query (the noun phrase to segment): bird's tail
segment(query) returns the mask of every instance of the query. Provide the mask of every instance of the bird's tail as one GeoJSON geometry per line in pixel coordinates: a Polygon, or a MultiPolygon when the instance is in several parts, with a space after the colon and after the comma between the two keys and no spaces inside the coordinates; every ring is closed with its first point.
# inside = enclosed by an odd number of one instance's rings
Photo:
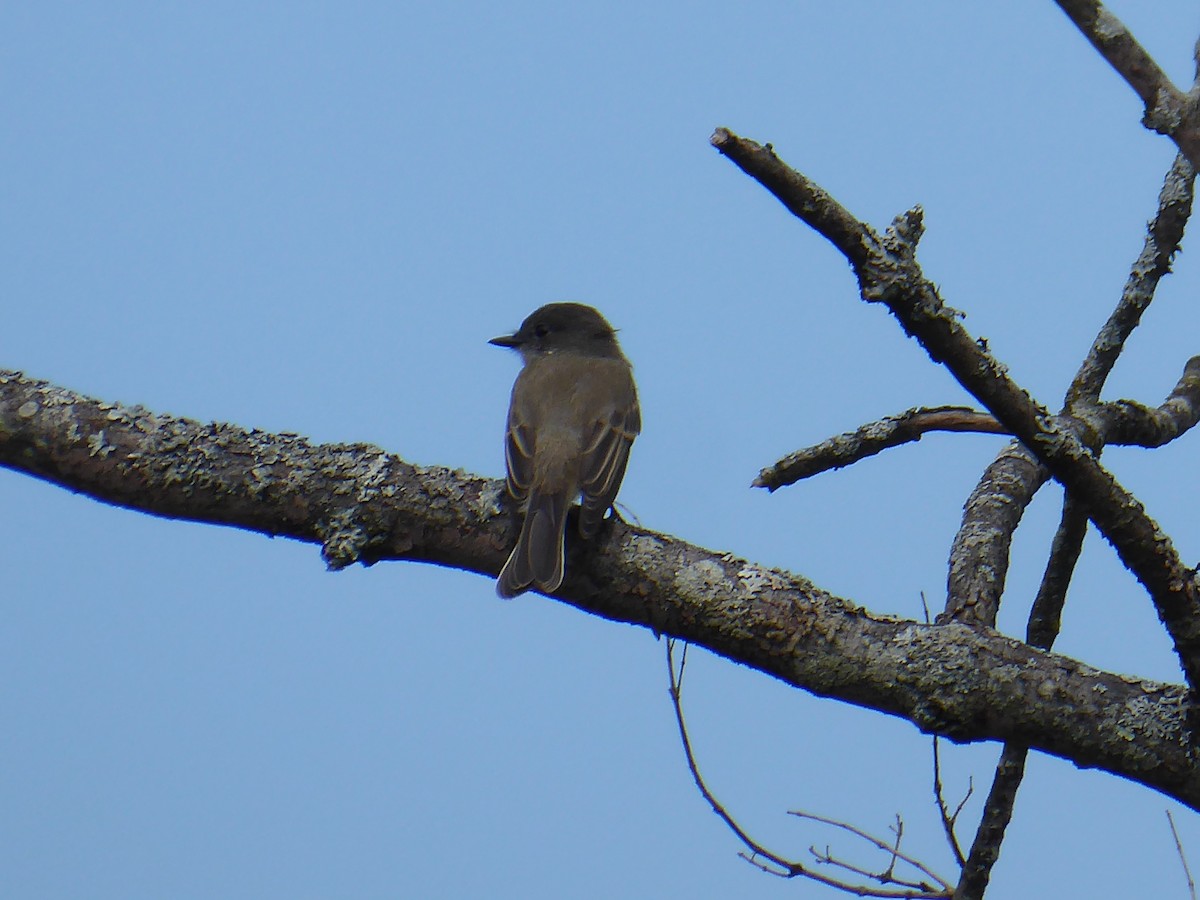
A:
{"type": "Polygon", "coordinates": [[[540,493],[535,490],[530,493],[523,525],[517,544],[500,574],[497,584],[497,593],[504,598],[514,597],[532,586],[544,593],[552,593],[560,586],[564,576],[564,535],[569,496],[566,492],[540,493]]]}

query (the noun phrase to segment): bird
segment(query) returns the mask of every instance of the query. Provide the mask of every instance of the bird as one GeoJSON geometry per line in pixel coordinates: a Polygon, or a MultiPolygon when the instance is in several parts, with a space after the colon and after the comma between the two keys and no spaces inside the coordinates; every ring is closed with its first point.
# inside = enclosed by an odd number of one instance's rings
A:
{"type": "Polygon", "coordinates": [[[512,388],[505,438],[506,482],[508,493],[520,504],[523,520],[517,543],[497,579],[497,594],[510,599],[533,587],[545,594],[556,592],[564,579],[564,542],[568,507],[579,498],[578,532],[584,540],[594,536],[615,499],[623,479],[633,441],[641,431],[641,414],[631,365],[621,351],[613,328],[594,307],[574,302],[556,302],[542,306],[527,317],[515,333],[491,339],[489,344],[517,350],[524,364],[512,388]]]}

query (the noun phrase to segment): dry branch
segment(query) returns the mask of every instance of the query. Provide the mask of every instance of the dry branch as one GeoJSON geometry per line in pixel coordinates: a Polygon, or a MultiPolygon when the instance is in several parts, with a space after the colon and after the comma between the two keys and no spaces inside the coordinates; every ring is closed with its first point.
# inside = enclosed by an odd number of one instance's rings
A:
{"type": "Polygon", "coordinates": [[[1099,332],[1066,394],[1065,404],[1067,411],[1074,411],[1084,402],[1097,400],[1105,382],[1131,333],[1139,323],[1163,276],[1169,273],[1172,259],[1179,248],[1193,206],[1195,169],[1183,156],[1178,155],[1165,177],[1158,199],[1157,212],[1148,224],[1142,250],[1132,267],[1120,299],[1111,315],[1099,332]]]}
{"type": "Polygon", "coordinates": [[[1008,432],[990,415],[966,407],[945,406],[933,408],[918,407],[860,427],[854,431],[830,438],[819,444],[792,453],[760,472],[752,485],[773,491],[819,473],[847,466],[891,448],[920,440],[925,434],[933,431],[1002,434],[1008,432]]]}
{"type": "Polygon", "coordinates": [[[739,853],[741,857],[764,872],[783,878],[804,878],[859,897],[925,899],[949,898],[951,891],[949,882],[933,873],[924,863],[900,851],[902,824],[897,820],[894,846],[843,822],[794,810],[791,815],[812,820],[842,829],[877,847],[890,852],[890,863],[881,872],[870,872],[832,857],[827,850],[824,854],[809,849],[817,863],[841,868],[878,883],[880,887],[851,882],[830,876],[768,849],[749,834],[710,789],[699,768],[682,708],[682,687],[686,669],[687,649],[686,643],[677,666],[674,654],[675,639],[668,639],[666,647],[670,696],[686,763],[697,788],[714,813],[720,818],[748,851],[739,853]],[[940,885],[936,887],[925,881],[917,882],[899,878],[894,872],[897,861],[903,861],[940,885]]]}
{"type": "Polygon", "coordinates": [[[772,192],[784,205],[831,241],[855,267],[863,300],[884,303],[905,329],[1036,456],[1067,489],[1085,503],[1094,522],[1149,593],[1174,644],[1189,686],[1200,687],[1200,599],[1193,571],[1182,562],[1172,544],[1136,497],[1123,488],[1097,461],[1070,422],[1050,416],[962,326],[958,312],[945,305],[916,262],[915,250],[924,228],[919,208],[898,217],[883,237],[859,221],[806,178],[783,163],[772,150],[720,128],[711,139],[714,146],[772,192]]]}
{"type": "MultiPolygon", "coordinates": [[[[1166,175],[1140,252],[1113,313],[1100,330],[1066,394],[1063,413],[1088,416],[1096,451],[1106,442],[1154,445],[1155,433],[1168,437],[1174,410],[1197,407],[1194,388],[1189,394],[1186,387],[1193,366],[1189,363],[1178,386],[1152,416],[1131,413],[1136,404],[1121,401],[1103,407],[1103,416],[1094,406],[1118,356],[1151,300],[1161,278],[1170,270],[1170,261],[1179,248],[1192,207],[1195,173],[1188,161],[1178,156],[1166,175]],[[1129,421],[1125,421],[1124,406],[1130,410],[1129,421]]],[[[991,463],[965,505],[962,524],[951,546],[946,606],[942,619],[994,625],[1006,577],[1012,537],[1029,502],[1050,475],[1023,446],[1014,443],[991,463]]],[[[1180,417],[1175,418],[1175,437],[1190,426],[1180,417]]]]}
{"type": "Polygon", "coordinates": [[[961,869],[966,860],[957,837],[956,828],[958,818],[974,791],[973,780],[952,814],[945,798],[940,765],[940,740],[935,736],[932,741],[933,761],[933,786],[934,800],[948,845],[955,860],[961,869]]]}
{"type": "MultiPolygon", "coordinates": [[[[1200,774],[1187,741],[1184,688],[1102,672],[1065,657],[1044,653],[992,631],[955,625],[940,626],[876,615],[818,588],[802,577],[615,521],[599,541],[569,546],[569,575],[557,597],[587,612],[686,639],[808,691],[905,718],[923,730],[960,741],[1009,740],[1137,781],[1200,810],[1200,774]]],[[[495,576],[515,535],[500,481],[435,467],[419,467],[368,445],[314,445],[294,435],[274,435],[223,424],[205,424],[93,399],[10,372],[0,373],[0,464],[119,505],[162,516],[223,524],[319,544],[332,566],[395,559],[428,561],[495,576]]]]}
{"type": "Polygon", "coordinates": [[[1180,91],[1119,19],[1110,12],[1097,0],[1056,0],[1057,4],[1115,71],[1132,87],[1144,104],[1143,126],[1171,138],[1194,166],[1200,167],[1200,118],[1197,114],[1196,91],[1185,94],[1180,91]]]}

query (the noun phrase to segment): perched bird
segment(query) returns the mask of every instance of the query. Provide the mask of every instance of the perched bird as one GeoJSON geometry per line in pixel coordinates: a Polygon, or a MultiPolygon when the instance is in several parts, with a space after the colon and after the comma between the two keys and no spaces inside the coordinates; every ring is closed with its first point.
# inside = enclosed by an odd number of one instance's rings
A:
{"type": "Polygon", "coordinates": [[[620,350],[613,329],[597,310],[581,303],[551,303],[533,312],[514,334],[494,338],[489,343],[518,350],[524,363],[512,390],[505,444],[508,491],[521,505],[525,518],[516,546],[498,577],[497,594],[511,598],[532,587],[547,594],[556,590],[564,578],[564,536],[568,508],[575,499],[582,497],[578,523],[581,537],[593,537],[614,501],[625,472],[631,445],[641,428],[641,416],[631,366],[620,350]]]}

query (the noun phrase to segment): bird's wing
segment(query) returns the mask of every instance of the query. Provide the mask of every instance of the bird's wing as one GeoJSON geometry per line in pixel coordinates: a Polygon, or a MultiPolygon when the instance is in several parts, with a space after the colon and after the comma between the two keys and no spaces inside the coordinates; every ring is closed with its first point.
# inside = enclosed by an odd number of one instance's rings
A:
{"type": "Polygon", "coordinates": [[[595,421],[585,439],[582,453],[580,473],[580,487],[583,495],[579,524],[581,536],[589,538],[596,532],[607,510],[612,506],[624,476],[632,443],[641,428],[640,408],[635,395],[626,406],[612,410],[606,417],[595,421]]]}
{"type": "Polygon", "coordinates": [[[524,500],[528,494],[532,478],[534,444],[532,430],[529,425],[520,420],[516,410],[510,410],[505,442],[505,453],[508,491],[515,499],[524,500]]]}

